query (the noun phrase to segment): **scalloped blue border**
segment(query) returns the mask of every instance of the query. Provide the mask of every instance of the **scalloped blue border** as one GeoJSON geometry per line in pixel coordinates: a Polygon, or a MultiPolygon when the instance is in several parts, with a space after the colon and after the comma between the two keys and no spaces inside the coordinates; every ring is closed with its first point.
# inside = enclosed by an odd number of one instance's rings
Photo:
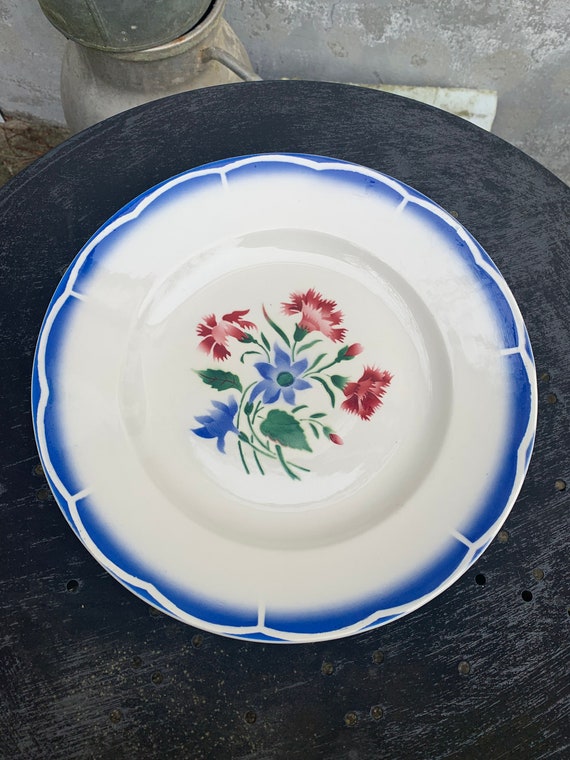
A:
{"type": "MultiPolygon", "coordinates": [[[[316,612],[310,615],[267,613],[261,625],[257,611],[229,607],[179,589],[168,584],[137,558],[126,552],[97,520],[96,509],[87,499],[78,499],[76,506],[82,529],[109,560],[130,576],[143,581],[171,602],[181,612],[190,615],[207,628],[216,627],[218,633],[254,641],[283,642],[300,636],[310,640],[354,633],[384,624],[420,606],[422,598],[446,587],[460,568],[467,569],[485,549],[492,537],[487,535],[506,515],[520,487],[529,462],[534,438],[528,432],[533,422],[534,363],[529,338],[521,318],[516,317],[500,285],[504,283],[496,266],[476,241],[450,216],[425,196],[406,185],[385,175],[339,160],[301,154],[276,154],[225,159],[177,175],[142,193],[108,220],[79,252],[59,284],[49,305],[38,339],[32,377],[32,402],[34,429],[42,463],[46,460],[38,439],[40,388],[38,370],[39,344],[55,304],[64,294],[72,273],[87,250],[72,289],[79,294],[91,275],[114,247],[121,235],[121,220],[153,195],[158,194],[133,220],[124,220],[126,225],[146,214],[154,213],[175,194],[199,191],[204,185],[221,181],[221,175],[214,171],[238,164],[229,170],[235,178],[253,171],[321,172],[329,180],[358,185],[367,193],[379,194],[397,204],[406,198],[411,211],[455,244],[456,250],[483,286],[503,333],[511,379],[510,434],[496,476],[479,513],[449,544],[444,554],[398,587],[367,598],[345,607],[316,612]],[[528,440],[521,469],[520,452],[525,436],[528,440]],[[408,606],[406,610],[385,614],[389,610],[408,606]],[[480,260],[479,264],[466,240],[473,246],[480,260]]],[[[49,393],[44,422],[48,455],[55,472],[69,494],[80,492],[80,485],[66,458],[64,437],[57,420],[58,395],[57,386],[58,355],[68,320],[79,301],[70,296],[59,310],[47,335],[45,370],[49,393]]],[[[167,613],[177,616],[148,591],[107,568],[112,575],[138,596],[167,613]]],[[[48,475],[49,484],[63,513],[78,537],[81,532],[70,511],[65,495],[48,475]]]]}

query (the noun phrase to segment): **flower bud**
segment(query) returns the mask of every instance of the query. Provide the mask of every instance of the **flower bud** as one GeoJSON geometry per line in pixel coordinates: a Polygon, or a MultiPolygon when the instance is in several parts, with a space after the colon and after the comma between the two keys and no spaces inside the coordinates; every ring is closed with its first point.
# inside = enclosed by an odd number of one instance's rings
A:
{"type": "Polygon", "coordinates": [[[345,353],[344,358],[349,359],[353,358],[363,352],[363,348],[361,344],[355,343],[348,347],[345,353]]]}

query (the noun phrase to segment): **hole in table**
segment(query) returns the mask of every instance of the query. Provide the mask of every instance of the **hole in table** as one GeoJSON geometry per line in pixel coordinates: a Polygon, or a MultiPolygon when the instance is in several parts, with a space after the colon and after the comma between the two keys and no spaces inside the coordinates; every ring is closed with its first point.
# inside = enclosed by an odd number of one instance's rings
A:
{"type": "Polygon", "coordinates": [[[522,599],[526,602],[530,602],[532,600],[533,596],[532,592],[529,590],[523,590],[521,594],[522,599]]]}
{"type": "Polygon", "coordinates": [[[76,579],[72,579],[67,582],[66,587],[67,591],[71,593],[75,593],[78,591],[79,587],[79,583],[76,579]]]}
{"type": "Polygon", "coordinates": [[[486,584],[486,576],[480,573],[475,576],[475,580],[476,584],[482,586],[486,584]]]}
{"type": "Polygon", "coordinates": [[[357,714],[353,711],[350,711],[345,714],[344,721],[346,725],[350,727],[355,725],[357,722],[358,718],[357,714]]]}
{"type": "Polygon", "coordinates": [[[383,716],[383,710],[381,706],[377,705],[371,707],[370,712],[371,717],[375,720],[380,720],[383,716]]]}

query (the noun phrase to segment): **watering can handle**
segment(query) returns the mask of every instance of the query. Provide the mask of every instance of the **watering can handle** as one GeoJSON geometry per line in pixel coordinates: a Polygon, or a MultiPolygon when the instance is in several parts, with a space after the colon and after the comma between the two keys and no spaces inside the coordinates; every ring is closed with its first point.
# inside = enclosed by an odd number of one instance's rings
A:
{"type": "Polygon", "coordinates": [[[203,61],[216,61],[229,69],[244,81],[262,81],[262,78],[250,68],[245,66],[232,55],[220,47],[212,46],[203,49],[202,54],[203,61]]]}

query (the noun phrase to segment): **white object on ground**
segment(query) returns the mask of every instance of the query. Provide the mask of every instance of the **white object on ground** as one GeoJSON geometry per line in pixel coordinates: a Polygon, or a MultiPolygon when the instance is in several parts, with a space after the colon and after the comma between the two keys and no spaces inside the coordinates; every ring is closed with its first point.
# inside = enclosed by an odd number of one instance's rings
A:
{"type": "Polygon", "coordinates": [[[490,132],[497,110],[497,92],[492,90],[437,87],[373,84],[358,84],[357,86],[366,87],[410,98],[426,104],[431,105],[465,119],[490,132]]]}

